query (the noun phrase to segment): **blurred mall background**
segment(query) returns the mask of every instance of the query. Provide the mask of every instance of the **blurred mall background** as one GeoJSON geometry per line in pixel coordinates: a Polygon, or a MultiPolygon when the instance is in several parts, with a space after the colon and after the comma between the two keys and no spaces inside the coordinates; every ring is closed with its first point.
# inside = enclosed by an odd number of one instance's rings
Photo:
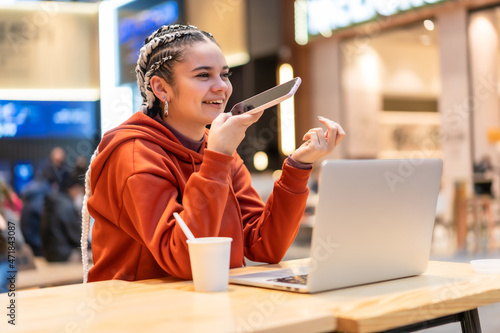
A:
{"type": "MultiPolygon", "coordinates": [[[[73,170],[83,158],[88,160],[103,134],[137,111],[140,103],[134,72],[138,51],[146,36],[162,24],[189,23],[212,33],[221,46],[233,71],[232,82],[235,89],[228,106],[295,76],[301,76],[303,83],[292,101],[267,111],[258,123],[251,127],[238,151],[253,174],[254,183],[264,199],[272,189],[272,179],[286,156],[297,146],[308,129],[318,125],[317,116],[322,115],[340,122],[349,135],[330,158],[350,159],[383,158],[442,158],[444,166],[432,253],[433,258],[467,260],[473,257],[500,257],[500,86],[500,0],[402,0],[398,1],[284,0],[181,0],[27,1],[0,0],[0,177],[22,198],[22,191],[41,171],[54,147],[62,147],[66,155],[64,166],[73,170]]],[[[289,258],[306,256],[311,227],[314,222],[315,186],[313,176],[310,200],[297,241],[287,254],[289,258]]],[[[488,308],[490,312],[498,314],[498,308],[488,308]]]]}
{"type": "MultiPolygon", "coordinates": [[[[498,256],[500,245],[499,211],[500,179],[500,101],[499,75],[500,1],[488,0],[465,1],[455,0],[348,1],[332,0],[194,0],[22,1],[0,0],[0,175],[20,197],[24,186],[33,180],[48,159],[53,147],[62,147],[66,154],[65,166],[74,170],[80,157],[89,158],[103,133],[118,124],[138,110],[140,102],[134,71],[138,51],[146,36],[162,24],[188,23],[213,33],[226,55],[233,72],[232,81],[234,89],[229,106],[295,76],[304,80],[293,101],[267,111],[260,121],[250,128],[239,152],[254,175],[255,185],[265,199],[270,192],[273,173],[279,170],[284,159],[301,141],[303,134],[310,128],[318,125],[317,116],[322,115],[340,122],[348,135],[343,143],[330,158],[443,158],[444,164],[440,199],[438,204],[433,255],[445,257],[468,253],[498,256]]],[[[304,220],[305,231],[313,222],[314,190],[304,220]]]]}

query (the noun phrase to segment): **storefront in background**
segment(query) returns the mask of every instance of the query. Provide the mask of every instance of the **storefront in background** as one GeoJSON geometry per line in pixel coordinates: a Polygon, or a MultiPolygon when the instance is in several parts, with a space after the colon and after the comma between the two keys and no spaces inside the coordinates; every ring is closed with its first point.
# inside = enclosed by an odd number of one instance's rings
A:
{"type": "Polygon", "coordinates": [[[59,146],[66,152],[66,166],[70,169],[75,168],[79,155],[89,159],[95,148],[99,139],[99,102],[100,96],[99,81],[98,34],[98,5],[89,3],[44,2],[20,2],[13,4],[0,4],[0,178],[6,181],[19,193],[24,185],[33,179],[48,161],[49,154],[54,147],[59,146]]]}
{"type": "Polygon", "coordinates": [[[499,10],[495,7],[500,1],[430,1],[381,1],[373,3],[357,1],[349,2],[330,0],[297,0],[294,7],[295,50],[304,57],[295,61],[308,63],[310,90],[308,101],[312,108],[311,121],[318,115],[324,115],[341,122],[347,133],[346,139],[336,154],[343,158],[404,158],[411,162],[412,158],[442,158],[444,162],[442,184],[443,192],[448,201],[447,215],[451,215],[452,203],[456,184],[465,183],[471,196],[473,192],[473,165],[488,155],[496,166],[500,165],[500,152],[497,145],[500,121],[498,74],[499,10]]]}

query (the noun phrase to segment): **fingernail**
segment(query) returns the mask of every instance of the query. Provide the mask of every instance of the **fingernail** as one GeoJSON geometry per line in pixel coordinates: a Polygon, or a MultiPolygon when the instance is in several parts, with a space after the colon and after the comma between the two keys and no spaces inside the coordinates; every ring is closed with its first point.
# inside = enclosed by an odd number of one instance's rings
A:
{"type": "Polygon", "coordinates": [[[320,116],[318,116],[318,119],[322,120],[325,119],[324,117],[320,116]]]}

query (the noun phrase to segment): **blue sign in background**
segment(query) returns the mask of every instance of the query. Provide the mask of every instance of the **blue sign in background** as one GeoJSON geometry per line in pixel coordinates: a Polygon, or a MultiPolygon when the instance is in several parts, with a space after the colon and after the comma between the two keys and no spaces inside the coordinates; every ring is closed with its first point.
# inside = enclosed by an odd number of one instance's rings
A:
{"type": "Polygon", "coordinates": [[[167,1],[151,0],[147,1],[144,0],[140,1],[136,1],[124,6],[118,10],[118,27],[120,69],[119,83],[136,82],[135,69],[140,49],[144,44],[145,39],[152,33],[163,25],[176,23],[180,18],[180,0],[174,0],[167,1]]]}
{"type": "Polygon", "coordinates": [[[93,138],[97,133],[97,121],[98,101],[22,101],[0,100],[0,138],[93,138]]]}

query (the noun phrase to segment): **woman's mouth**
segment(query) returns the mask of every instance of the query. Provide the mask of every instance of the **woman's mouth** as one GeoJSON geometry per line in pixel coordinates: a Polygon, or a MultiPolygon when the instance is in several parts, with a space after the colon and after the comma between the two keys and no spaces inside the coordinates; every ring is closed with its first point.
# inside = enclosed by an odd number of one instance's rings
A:
{"type": "Polygon", "coordinates": [[[224,101],[222,100],[212,100],[210,101],[204,101],[203,103],[211,105],[215,105],[218,106],[222,105],[224,101]]]}
{"type": "Polygon", "coordinates": [[[213,100],[203,101],[203,104],[205,104],[213,108],[220,109],[224,107],[224,100],[220,99],[216,100],[213,100]]]}

